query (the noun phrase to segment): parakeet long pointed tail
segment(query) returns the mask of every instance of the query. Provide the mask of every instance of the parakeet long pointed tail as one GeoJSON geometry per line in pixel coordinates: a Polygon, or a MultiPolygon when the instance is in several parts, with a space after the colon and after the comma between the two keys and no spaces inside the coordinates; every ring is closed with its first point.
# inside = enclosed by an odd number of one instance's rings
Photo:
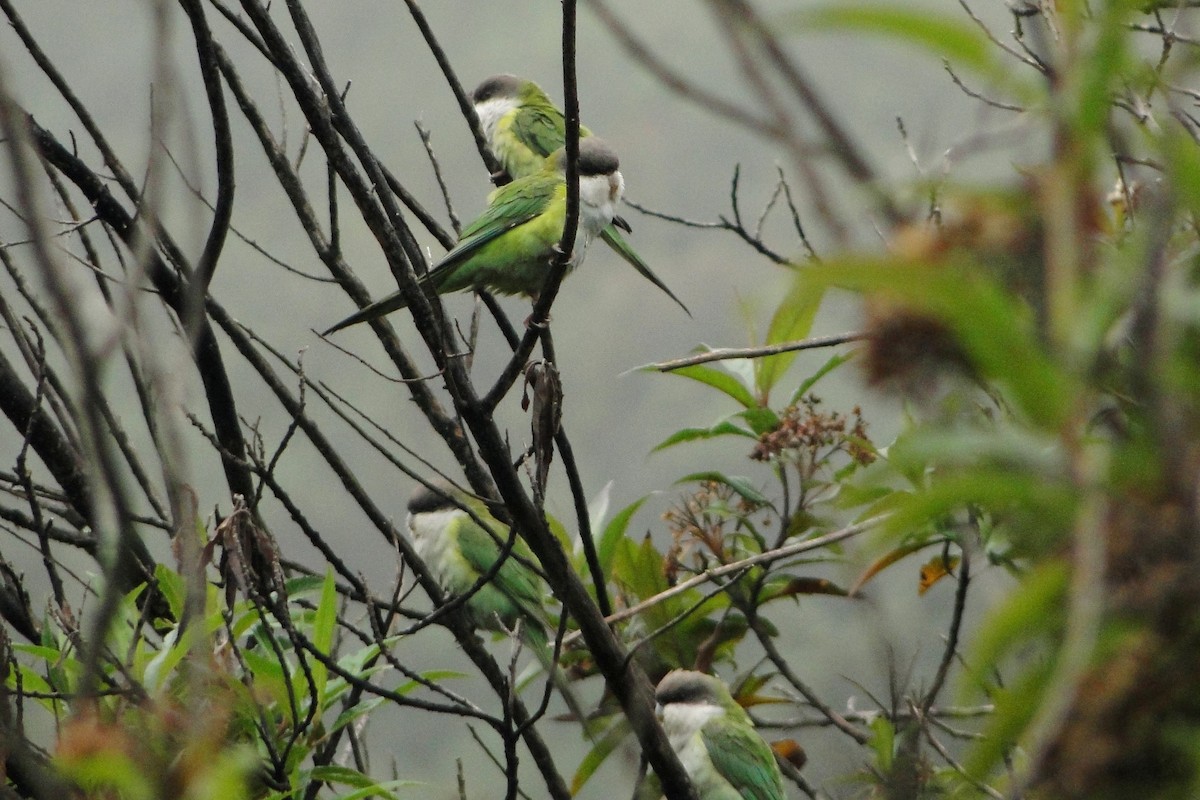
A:
{"type": "Polygon", "coordinates": [[[587,739],[595,744],[598,732],[594,730],[589,716],[566,675],[558,664],[554,662],[553,643],[547,637],[546,630],[539,625],[528,624],[524,625],[524,641],[532,651],[570,711],[579,722],[587,739]]]}
{"type": "Polygon", "coordinates": [[[606,243],[637,271],[644,277],[664,292],[690,316],[690,311],[684,303],[659,279],[629,245],[614,225],[610,225],[600,233],[606,243]]]}
{"type": "Polygon", "coordinates": [[[401,293],[397,291],[361,309],[322,332],[321,336],[326,336],[347,327],[381,317],[407,306],[407,302],[401,293]]]}

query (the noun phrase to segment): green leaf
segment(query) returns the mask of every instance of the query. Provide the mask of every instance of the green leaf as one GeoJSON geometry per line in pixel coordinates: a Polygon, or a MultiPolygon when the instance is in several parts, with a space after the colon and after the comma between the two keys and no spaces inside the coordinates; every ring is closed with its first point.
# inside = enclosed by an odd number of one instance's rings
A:
{"type": "MultiPolygon", "coordinates": [[[[996,608],[989,613],[970,648],[970,656],[965,663],[980,665],[988,673],[1007,651],[1037,635],[1053,634],[1062,624],[1069,578],[1069,565],[1059,560],[1045,562],[1033,569],[1013,592],[996,608]]],[[[977,677],[982,681],[988,678],[988,674],[981,674],[977,677]]]]}
{"type": "Polygon", "coordinates": [[[122,596],[115,618],[108,629],[106,644],[116,652],[128,652],[134,648],[134,632],[140,629],[139,622],[142,613],[137,604],[138,599],[147,590],[147,583],[142,583],[122,596]]]}
{"type": "MultiPolygon", "coordinates": [[[[560,519],[554,515],[547,513],[545,517],[547,526],[566,553],[574,553],[581,557],[582,551],[582,541],[573,536],[560,519]]],[[[582,566],[583,562],[577,559],[577,565],[582,566]]]]}
{"type": "Polygon", "coordinates": [[[362,716],[371,712],[376,708],[386,702],[389,702],[387,698],[379,697],[361,701],[350,708],[343,710],[338,716],[328,731],[328,734],[332,734],[362,716]]]}
{"type": "MultiPolygon", "coordinates": [[[[654,631],[669,623],[673,625],[669,635],[654,637],[647,652],[659,658],[664,668],[689,667],[695,663],[699,646],[711,638],[717,624],[707,616],[729,604],[728,596],[723,592],[700,603],[703,594],[694,589],[665,599],[641,611],[633,627],[642,632],[654,631]],[[685,611],[690,613],[681,621],[676,618],[685,611]]],[[[627,539],[622,540],[622,546],[618,548],[612,572],[613,581],[636,603],[666,591],[669,585],[663,567],[663,556],[654,546],[650,538],[646,537],[637,545],[627,539]]]]}
{"type": "MultiPolygon", "coordinates": [[[[652,448],[653,453],[681,443],[692,441],[709,439],[727,435],[734,435],[757,439],[756,434],[726,419],[709,428],[687,428],[676,432],[652,448]]],[[[748,409],[746,413],[755,409],[748,409]]]]}
{"type": "Polygon", "coordinates": [[[789,400],[789,405],[794,405],[810,392],[815,385],[825,376],[856,356],[856,352],[852,351],[844,353],[839,353],[832,356],[815,372],[800,384],[789,400]]]}
{"type": "Polygon", "coordinates": [[[851,509],[870,504],[874,504],[896,493],[898,491],[886,485],[878,485],[866,483],[858,484],[843,482],[838,488],[837,496],[834,500],[834,507],[842,509],[851,509]]]}
{"type": "Polygon", "coordinates": [[[275,703],[286,708],[288,699],[287,678],[283,668],[272,652],[267,654],[264,647],[243,649],[243,658],[250,671],[254,684],[269,691],[275,703]]]}
{"type": "MultiPolygon", "coordinates": [[[[640,601],[655,595],[668,588],[667,580],[663,573],[663,556],[655,548],[651,539],[648,535],[638,545],[626,539],[622,540],[629,546],[617,548],[612,572],[614,579],[626,588],[640,601]]],[[[667,614],[664,622],[675,612],[671,609],[672,601],[668,601],[651,609],[647,613],[653,615],[656,609],[667,609],[659,613],[667,614]]]]}
{"type": "MultiPolygon", "coordinates": [[[[809,279],[806,272],[802,270],[797,272],[791,288],[778,306],[769,326],[765,344],[770,345],[802,339],[808,335],[825,293],[825,286],[809,279]]],[[[798,355],[800,351],[791,351],[758,359],[757,386],[760,397],[767,398],[777,382],[798,355]]]]}
{"type": "Polygon", "coordinates": [[[967,428],[959,429],[931,426],[913,430],[898,438],[888,450],[888,462],[903,474],[925,470],[931,463],[943,468],[956,465],[969,466],[991,463],[1005,468],[1049,475],[1064,474],[1067,466],[1064,456],[1055,439],[1025,428],[1001,423],[990,429],[967,428]]]}
{"type": "Polygon", "coordinates": [[[745,385],[730,373],[702,365],[693,365],[671,371],[670,374],[682,376],[709,386],[720,391],[736,401],[744,407],[749,408],[759,405],[752,393],[745,385]]]}
{"type": "Polygon", "coordinates": [[[207,760],[202,768],[193,774],[187,793],[188,800],[239,800],[252,796],[248,785],[249,779],[260,765],[251,747],[238,747],[220,751],[214,759],[207,760]]]}
{"type": "Polygon", "coordinates": [[[631,727],[627,719],[623,715],[618,717],[616,721],[593,746],[581,762],[572,780],[571,787],[571,794],[576,796],[594,773],[631,733],[631,727]]]}
{"type": "Polygon", "coordinates": [[[939,58],[949,59],[954,65],[966,67],[992,79],[1006,79],[1005,72],[996,55],[996,49],[981,29],[965,20],[952,19],[940,10],[924,10],[900,3],[862,3],[838,2],[787,12],[778,17],[780,25],[806,30],[835,30],[856,33],[873,33],[908,42],[930,52],[939,58]]]}
{"type": "Polygon", "coordinates": [[[335,800],[358,800],[376,795],[380,795],[391,800],[397,797],[392,790],[394,789],[427,786],[423,782],[397,779],[378,783],[368,787],[364,787],[348,794],[340,795],[335,800]]]}
{"type": "Polygon", "coordinates": [[[1170,184],[1177,201],[1185,205],[1190,210],[1192,217],[1200,217],[1200,154],[1193,138],[1172,126],[1165,131],[1161,140],[1166,156],[1163,163],[1170,177],[1170,184]]]}
{"type": "Polygon", "coordinates": [[[1125,28],[1129,16],[1134,9],[1134,3],[1117,1],[1103,4],[1103,11],[1095,18],[1098,35],[1085,57],[1079,59],[1077,73],[1082,75],[1082,83],[1078,96],[1076,110],[1079,127],[1078,134],[1090,136],[1099,134],[1108,123],[1112,111],[1110,99],[1116,81],[1122,76],[1128,80],[1127,59],[1127,44],[1130,40],[1125,28]]]}
{"type": "Polygon", "coordinates": [[[309,774],[314,779],[329,783],[335,783],[360,788],[372,787],[377,784],[372,778],[355,769],[338,765],[326,765],[314,767],[309,774]]]}
{"type": "Polygon", "coordinates": [[[871,294],[878,293],[934,315],[948,327],[982,376],[1003,383],[1011,392],[1013,400],[1032,421],[1049,430],[1056,430],[1067,418],[1081,392],[1073,374],[1056,367],[1042,349],[1030,308],[987,278],[987,267],[965,260],[956,266],[945,264],[934,270],[927,265],[883,257],[848,257],[807,268],[814,278],[828,281],[832,285],[871,294]]]}
{"type": "Polygon", "coordinates": [[[611,502],[611,494],[614,482],[610,479],[602,488],[587,504],[587,511],[590,528],[593,532],[601,529],[608,513],[611,502]]]}
{"type": "MultiPolygon", "coordinates": [[[[757,366],[758,360],[744,357],[737,358],[726,358],[717,362],[719,367],[734,377],[748,391],[754,394],[757,384],[757,366]]],[[[753,336],[752,330],[749,335],[753,336]]]]}
{"type": "Polygon", "coordinates": [[[760,506],[771,507],[771,500],[755,487],[748,477],[730,476],[718,471],[704,471],[690,474],[676,481],[676,485],[689,482],[714,482],[725,485],[749,502],[760,506]]]}
{"type": "MultiPolygon", "coordinates": [[[[439,683],[446,680],[467,678],[468,675],[459,671],[442,669],[444,670],[429,670],[421,673],[421,677],[428,683],[439,683]]],[[[419,688],[423,688],[426,685],[420,681],[414,680],[410,680],[393,689],[397,694],[406,694],[419,688]]]]}
{"type": "Polygon", "coordinates": [[[631,519],[650,496],[646,496],[635,501],[620,511],[605,527],[600,537],[598,545],[598,558],[602,568],[606,574],[611,570],[613,559],[618,542],[624,539],[631,519]]]}
{"type": "Polygon", "coordinates": [[[12,646],[14,651],[28,654],[45,661],[50,664],[56,663],[62,655],[59,649],[50,646],[15,643],[12,646]]]}
{"type": "Polygon", "coordinates": [[[164,685],[166,680],[173,672],[175,668],[189,652],[193,636],[194,627],[186,630],[181,641],[177,641],[180,628],[174,628],[164,637],[161,648],[157,654],[150,660],[145,669],[142,678],[146,689],[152,693],[164,685]]]}
{"type": "Polygon", "coordinates": [[[379,782],[354,769],[333,765],[312,768],[310,775],[311,779],[333,784],[339,784],[354,787],[355,791],[348,794],[338,795],[339,800],[355,800],[373,795],[378,795],[389,800],[396,800],[396,795],[391,791],[394,789],[425,785],[420,782],[405,780],[395,780],[379,782]]]}
{"type": "MultiPolygon", "coordinates": [[[[339,675],[334,674],[327,680],[322,706],[327,709],[336,701],[353,688],[351,684],[339,675]]],[[[390,668],[388,664],[376,660],[371,666],[361,666],[351,673],[363,680],[369,680],[377,674],[385,671],[390,668]]],[[[307,687],[300,687],[306,690],[307,687]]]]}
{"type": "Polygon", "coordinates": [[[981,780],[986,778],[1010,750],[1043,704],[1045,692],[1054,670],[1055,659],[1049,658],[1038,664],[1033,665],[1025,674],[1005,688],[993,688],[991,694],[994,700],[995,710],[983,736],[967,755],[964,765],[967,774],[981,780]]]}
{"type": "Polygon", "coordinates": [[[973,504],[997,511],[1019,510],[1022,515],[1034,521],[1027,537],[1031,546],[1051,547],[1059,534],[1069,527],[1076,506],[1074,494],[1065,486],[1049,482],[1043,476],[1001,470],[981,468],[974,470],[961,470],[952,474],[939,476],[927,489],[905,496],[885,524],[885,531],[896,536],[907,536],[924,528],[947,514],[973,504]]]}
{"type": "Polygon", "coordinates": [[[150,778],[131,756],[114,747],[68,759],[58,758],[53,762],[72,780],[77,783],[86,791],[96,791],[100,796],[112,794],[125,800],[150,800],[157,796],[150,778]]]}
{"type": "Polygon", "coordinates": [[[756,439],[764,433],[778,429],[780,422],[779,416],[772,409],[765,407],[758,407],[739,412],[738,415],[747,421],[756,439]]]}
{"type": "Polygon", "coordinates": [[[160,563],[155,566],[154,575],[158,590],[167,602],[169,608],[175,620],[183,619],[186,590],[182,576],[160,563]]]}
{"type": "Polygon", "coordinates": [[[325,583],[325,579],[318,575],[304,575],[288,579],[285,583],[286,593],[287,597],[294,600],[304,595],[311,594],[316,594],[322,591],[325,583]]]}
{"type": "MultiPolygon", "coordinates": [[[[337,616],[338,596],[332,567],[328,567],[326,572],[320,600],[317,607],[313,624],[312,641],[317,650],[327,655],[331,655],[337,616]]],[[[323,698],[328,676],[328,671],[325,664],[313,658],[311,666],[311,671],[317,698],[323,698]]]]}
{"type": "MultiPolygon", "coordinates": [[[[23,692],[32,692],[50,694],[54,692],[53,687],[37,672],[27,665],[18,664],[21,681],[21,688],[23,692]]],[[[17,685],[17,676],[11,672],[6,685],[15,692],[17,685]]],[[[42,702],[54,702],[45,700],[42,702]]]]}
{"type": "Polygon", "coordinates": [[[882,772],[886,773],[891,769],[894,755],[895,737],[895,730],[891,722],[886,717],[879,715],[869,724],[873,734],[869,744],[875,754],[877,768],[882,772]]]}
{"type": "MultiPolygon", "coordinates": [[[[380,653],[381,647],[380,643],[373,643],[358,650],[342,656],[338,660],[338,664],[341,669],[357,675],[365,669],[367,662],[377,658],[380,653]]],[[[400,640],[403,636],[392,636],[384,639],[382,643],[383,647],[390,647],[400,640]]]]}

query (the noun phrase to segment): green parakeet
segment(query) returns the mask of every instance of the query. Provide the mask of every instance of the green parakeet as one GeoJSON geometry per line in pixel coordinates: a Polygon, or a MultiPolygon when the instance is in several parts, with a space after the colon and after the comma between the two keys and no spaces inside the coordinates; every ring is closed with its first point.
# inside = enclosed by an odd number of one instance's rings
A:
{"type": "MultiPolygon", "coordinates": [[[[542,160],[542,169],[494,190],[489,196],[487,210],[463,230],[458,243],[421,280],[440,294],[468,289],[485,289],[502,294],[536,297],[554,260],[566,221],[565,149],[559,149],[542,160]]],[[[569,269],[579,267],[593,238],[612,224],[624,186],[617,155],[602,141],[592,136],[581,142],[578,162],[580,211],[577,233],[569,269]]],[[[326,330],[323,335],[391,313],[408,305],[402,293],[398,291],[367,306],[326,330]]]]}
{"type": "MultiPolygon", "coordinates": [[[[565,144],[565,116],[536,83],[507,74],[490,76],[471,93],[474,106],[490,148],[509,176],[518,179],[538,172],[545,157],[565,144]]],[[[606,227],[600,234],[606,243],[642,275],[665,293],[690,315],[688,309],[654,273],[625,240],[614,224],[606,227]]],[[[580,125],[580,136],[586,141],[592,132],[580,125]]]]}
{"type": "Polygon", "coordinates": [[[755,730],[749,715],[736,702],[725,685],[715,677],[696,671],[676,670],[667,674],[659,683],[655,692],[659,715],[672,746],[696,788],[700,800],[785,800],[781,773],[771,749],[755,730]]]}

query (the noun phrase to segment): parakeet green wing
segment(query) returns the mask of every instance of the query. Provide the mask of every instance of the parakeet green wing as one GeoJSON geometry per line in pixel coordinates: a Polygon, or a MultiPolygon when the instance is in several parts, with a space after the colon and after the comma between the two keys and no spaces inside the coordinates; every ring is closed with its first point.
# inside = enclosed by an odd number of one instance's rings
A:
{"type": "Polygon", "coordinates": [[[773,753],[764,741],[749,725],[711,722],[702,728],[700,733],[714,767],[746,800],[786,800],[774,761],[773,753]]]}
{"type": "MultiPolygon", "coordinates": [[[[504,208],[491,207],[465,230],[458,244],[446,254],[436,267],[418,278],[418,283],[432,285],[437,293],[458,291],[486,281],[478,281],[479,271],[471,268],[470,261],[482,248],[507,232],[534,219],[549,202],[552,191],[545,196],[516,197],[504,208]]],[[[321,333],[327,335],[356,324],[380,317],[407,306],[408,302],[402,291],[396,291],[349,316],[321,333]]]]}
{"type": "MultiPolygon", "coordinates": [[[[545,624],[545,616],[542,610],[543,599],[537,576],[526,566],[510,555],[503,563],[490,584],[510,601],[527,623],[541,626],[545,624]]],[[[458,542],[463,559],[480,574],[487,572],[501,555],[501,544],[489,533],[469,518],[465,518],[459,523],[458,542]]],[[[529,561],[534,559],[524,542],[517,538],[511,552],[529,561]]],[[[505,541],[508,536],[506,531],[501,541],[505,541]]]]}
{"type": "MultiPolygon", "coordinates": [[[[511,124],[513,134],[543,158],[564,146],[566,140],[565,121],[561,113],[551,105],[525,104],[516,112],[511,124]]],[[[592,135],[586,127],[580,126],[580,138],[592,135]]]]}
{"type": "MultiPolygon", "coordinates": [[[[536,83],[507,74],[488,77],[471,93],[493,153],[513,179],[537,173],[543,167],[540,160],[564,146],[566,138],[566,126],[563,114],[536,83]]],[[[619,217],[601,233],[602,238],[645,278],[662,290],[690,316],[690,311],[649,268],[616,230],[623,223],[619,217]]],[[[586,127],[580,126],[580,139],[594,138],[586,127]]]]}
{"type": "MultiPolygon", "coordinates": [[[[554,106],[526,104],[516,112],[511,123],[511,134],[543,158],[563,146],[565,139],[565,123],[563,117],[554,106]]],[[[623,238],[615,225],[610,225],[600,234],[605,242],[646,279],[659,288],[673,300],[690,316],[690,310],[652,271],[623,238]]],[[[581,126],[580,131],[581,138],[591,135],[587,128],[581,126]]],[[[525,169],[527,165],[522,164],[520,168],[525,169]]]]}
{"type": "Polygon", "coordinates": [[[554,198],[555,190],[562,182],[560,176],[549,173],[502,186],[490,195],[488,208],[463,231],[459,243],[444,256],[439,263],[425,278],[439,293],[457,291],[474,285],[475,269],[471,269],[471,259],[487,245],[508,232],[533,220],[543,213],[554,198]]]}
{"type": "MultiPolygon", "coordinates": [[[[511,133],[543,158],[563,146],[565,139],[565,122],[563,116],[552,106],[527,104],[516,112],[511,125],[511,133]]],[[[653,272],[624,239],[615,225],[610,225],[600,234],[605,242],[646,279],[659,288],[673,300],[690,316],[690,310],[653,272]]],[[[580,126],[580,138],[592,135],[586,127],[580,126]]]]}

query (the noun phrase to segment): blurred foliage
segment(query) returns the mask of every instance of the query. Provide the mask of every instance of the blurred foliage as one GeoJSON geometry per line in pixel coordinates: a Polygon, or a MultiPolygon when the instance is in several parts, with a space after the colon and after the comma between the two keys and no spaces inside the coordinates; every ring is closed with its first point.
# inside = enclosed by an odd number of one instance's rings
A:
{"type": "MultiPolygon", "coordinates": [[[[144,589],[126,594],[107,641],[111,652],[95,680],[101,688],[92,695],[81,692],[80,681],[86,672],[77,652],[78,633],[61,618],[45,618],[41,645],[12,645],[18,658],[6,684],[15,697],[34,700],[54,721],[60,732],[52,763],[86,795],[100,797],[221,799],[302,796],[314,780],[339,787],[330,797],[390,797],[410,781],[378,781],[351,767],[310,765],[312,753],[336,731],[362,722],[383,700],[373,696],[346,703],[354,684],[296,650],[295,641],[306,641],[321,652],[332,652],[339,599],[332,576],[289,580],[287,587],[289,632],[263,610],[264,603],[246,599],[229,606],[214,584],[207,587],[203,618],[185,626],[171,620],[185,619],[182,576],[160,564],[155,581],[170,605],[168,617],[150,620],[137,603],[144,589]],[[286,766],[278,775],[264,771],[268,762],[286,766]]],[[[335,663],[348,675],[363,681],[378,671],[379,644],[373,643],[344,655],[335,663]]],[[[425,675],[428,680],[444,680],[448,674],[425,675]]]]}
{"type": "MultiPolygon", "coordinates": [[[[1036,797],[1192,797],[1199,772],[1194,672],[1182,667],[1200,655],[1196,583],[1184,577],[1196,567],[1197,382],[1196,335],[1196,121],[1191,112],[1196,61],[1192,45],[1179,54],[1170,33],[1186,16],[1119,1],[1014,9],[1016,57],[1031,68],[999,76],[994,65],[1001,54],[984,27],[948,23],[936,14],[847,2],[790,17],[789,26],[878,33],[917,45],[989,80],[989,93],[1016,104],[1050,135],[1048,156],[1022,164],[1014,185],[969,187],[938,184],[920,187],[931,200],[928,219],[894,231],[888,254],[839,254],[808,270],[809,278],[863,294],[868,310],[867,378],[912,398],[912,423],[887,450],[887,464],[910,484],[884,501],[894,511],[885,526],[898,547],[879,557],[860,583],[927,542],[949,550],[926,566],[935,580],[960,562],[953,550],[979,550],[1017,575],[1021,582],[963,651],[970,678],[959,687],[963,698],[984,693],[997,711],[963,765],[959,781],[975,793],[983,783],[1036,797]]],[[[941,776],[926,769],[913,785],[924,793],[946,789],[941,776]]],[[[880,756],[877,773],[895,778],[895,769],[880,756]]]]}

